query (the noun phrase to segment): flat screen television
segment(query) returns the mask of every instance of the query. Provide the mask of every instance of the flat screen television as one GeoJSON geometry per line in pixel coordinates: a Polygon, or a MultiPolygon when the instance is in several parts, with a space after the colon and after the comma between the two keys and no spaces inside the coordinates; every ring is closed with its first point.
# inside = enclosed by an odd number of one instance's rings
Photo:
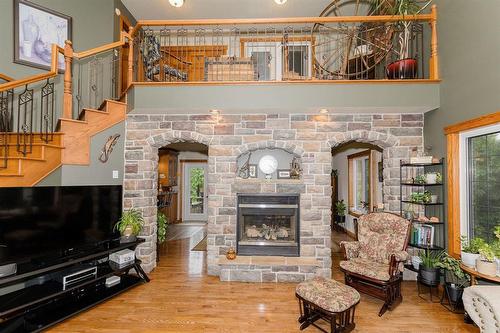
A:
{"type": "Polygon", "coordinates": [[[114,225],[120,217],[122,210],[122,186],[56,186],[50,187],[0,188],[0,265],[30,261],[36,258],[60,256],[66,255],[80,249],[101,244],[119,238],[119,234],[113,230],[114,225]]]}

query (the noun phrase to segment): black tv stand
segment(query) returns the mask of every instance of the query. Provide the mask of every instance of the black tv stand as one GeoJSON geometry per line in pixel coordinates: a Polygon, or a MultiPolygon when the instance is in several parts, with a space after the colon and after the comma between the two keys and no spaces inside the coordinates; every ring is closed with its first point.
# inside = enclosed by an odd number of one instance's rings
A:
{"type": "Polygon", "coordinates": [[[137,259],[132,263],[123,267],[118,267],[109,262],[104,260],[111,253],[127,248],[133,250],[145,240],[139,239],[134,242],[90,249],[71,259],[56,261],[51,265],[42,267],[27,263],[19,265],[17,273],[8,277],[0,278],[0,289],[25,283],[24,287],[0,296],[0,332],[18,333],[25,332],[38,332],[90,308],[135,286],[150,281],[147,275],[140,266],[141,261],[137,259]],[[63,285],[55,279],[62,271],[82,265],[94,264],[97,268],[97,277],[82,281],[63,290],[63,285]],[[121,278],[120,283],[111,287],[105,287],[106,278],[117,275],[121,278]],[[134,274],[130,274],[133,270],[134,274]]]}

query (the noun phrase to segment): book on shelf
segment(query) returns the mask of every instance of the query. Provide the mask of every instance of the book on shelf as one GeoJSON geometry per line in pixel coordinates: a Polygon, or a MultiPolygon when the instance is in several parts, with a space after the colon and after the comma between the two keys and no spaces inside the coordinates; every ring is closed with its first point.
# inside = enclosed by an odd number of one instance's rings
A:
{"type": "Polygon", "coordinates": [[[431,156],[422,156],[420,157],[411,157],[410,159],[410,163],[413,164],[429,164],[433,162],[433,157],[431,156]]]}
{"type": "Polygon", "coordinates": [[[411,244],[423,246],[427,246],[431,247],[434,246],[434,241],[435,227],[431,225],[425,224],[419,225],[413,225],[411,233],[411,244]]]}

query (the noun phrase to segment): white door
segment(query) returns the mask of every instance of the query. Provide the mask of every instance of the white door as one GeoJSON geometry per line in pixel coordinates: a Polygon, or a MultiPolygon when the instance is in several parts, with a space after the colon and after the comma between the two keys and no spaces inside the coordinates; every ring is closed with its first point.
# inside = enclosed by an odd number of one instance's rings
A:
{"type": "Polygon", "coordinates": [[[207,198],[208,198],[206,177],[207,179],[207,163],[184,163],[182,195],[183,197],[183,221],[207,221],[207,198]]]}

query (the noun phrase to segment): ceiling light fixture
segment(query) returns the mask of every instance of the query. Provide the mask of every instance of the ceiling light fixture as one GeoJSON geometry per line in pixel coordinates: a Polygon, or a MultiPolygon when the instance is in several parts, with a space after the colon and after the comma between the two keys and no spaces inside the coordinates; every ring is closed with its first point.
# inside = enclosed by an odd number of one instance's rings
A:
{"type": "Polygon", "coordinates": [[[273,0],[279,5],[281,5],[287,2],[287,0],[273,0]]]}
{"type": "Polygon", "coordinates": [[[215,109],[211,109],[210,111],[209,109],[209,113],[213,115],[218,115],[220,114],[220,110],[215,109]]]}
{"type": "Polygon", "coordinates": [[[329,112],[329,110],[325,108],[323,108],[319,110],[319,113],[322,114],[328,114],[329,112]]]}
{"type": "Polygon", "coordinates": [[[184,3],[184,0],[169,0],[169,2],[172,6],[177,7],[182,7],[184,3]]]}

